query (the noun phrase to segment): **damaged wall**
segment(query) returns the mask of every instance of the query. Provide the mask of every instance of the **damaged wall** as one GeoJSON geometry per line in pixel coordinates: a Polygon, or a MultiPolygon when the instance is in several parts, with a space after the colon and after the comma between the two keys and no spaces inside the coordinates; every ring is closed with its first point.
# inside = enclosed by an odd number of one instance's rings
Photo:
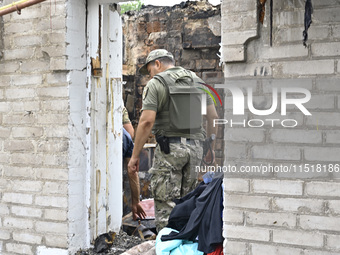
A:
{"type": "MultiPolygon", "coordinates": [[[[306,48],[302,44],[304,24],[305,1],[273,1],[273,12],[270,11],[270,0],[266,4],[265,17],[263,25],[258,22],[258,0],[244,0],[238,1],[222,0],[222,60],[224,64],[225,86],[235,86],[241,88],[245,96],[248,86],[254,90],[254,104],[256,109],[269,109],[272,104],[272,88],[286,86],[302,88],[311,92],[311,100],[304,105],[313,116],[307,116],[295,107],[290,106],[286,116],[281,115],[279,106],[276,112],[268,116],[258,116],[246,109],[245,114],[240,116],[233,114],[232,96],[229,90],[225,89],[225,119],[229,121],[225,128],[226,158],[224,166],[254,166],[265,165],[298,167],[297,172],[266,172],[257,174],[251,172],[225,175],[225,201],[224,220],[225,254],[261,255],[265,254],[328,255],[340,253],[340,234],[339,171],[335,172],[328,168],[339,167],[340,141],[339,123],[340,77],[340,36],[339,1],[312,1],[314,10],[306,48]],[[267,124],[262,127],[254,128],[238,124],[251,119],[294,119],[299,124],[293,128],[286,128],[276,121],[274,128],[267,124]],[[318,165],[328,169],[317,172],[318,165]],[[230,119],[239,123],[230,127],[230,119]],[[310,172],[300,172],[300,165],[305,169],[310,172]]],[[[260,121],[251,123],[258,125],[260,121]]]]}
{"type": "MultiPolygon", "coordinates": [[[[86,8],[85,1],[78,1],[74,4],[69,1],[47,1],[22,10],[20,15],[12,13],[2,17],[1,32],[3,39],[3,56],[0,60],[0,208],[0,254],[68,254],[69,244],[73,245],[70,250],[85,247],[84,243],[89,242],[85,235],[87,215],[86,203],[82,203],[82,207],[75,203],[83,200],[85,180],[79,173],[85,172],[86,156],[84,145],[86,112],[85,107],[86,77],[86,61],[85,34],[86,8]],[[77,35],[78,40],[76,44],[69,32],[77,35]],[[75,241],[81,236],[80,241],[75,241]]],[[[3,1],[4,6],[14,1],[3,1]]]]}
{"type": "MultiPolygon", "coordinates": [[[[176,64],[195,72],[207,83],[214,86],[215,84],[222,83],[224,79],[221,66],[219,65],[220,31],[220,6],[214,7],[208,3],[200,2],[182,2],[181,4],[170,7],[160,7],[148,6],[139,12],[134,12],[123,15],[124,25],[124,55],[123,72],[126,83],[124,100],[133,124],[136,128],[140,115],[140,111],[142,104],[142,91],[148,80],[148,77],[138,75],[137,72],[145,61],[146,57],[150,51],[160,48],[164,48],[173,53],[176,61],[176,64]]],[[[218,139],[216,145],[216,160],[219,165],[223,162],[223,129],[221,128],[218,133],[218,139]]],[[[145,198],[150,196],[150,190],[144,186],[149,184],[147,175],[141,173],[142,192],[145,198]]],[[[223,110],[218,103],[217,109],[220,116],[223,116],[223,110]]],[[[149,142],[156,142],[153,138],[149,142]]],[[[129,197],[125,195],[125,200],[129,197]]]]}

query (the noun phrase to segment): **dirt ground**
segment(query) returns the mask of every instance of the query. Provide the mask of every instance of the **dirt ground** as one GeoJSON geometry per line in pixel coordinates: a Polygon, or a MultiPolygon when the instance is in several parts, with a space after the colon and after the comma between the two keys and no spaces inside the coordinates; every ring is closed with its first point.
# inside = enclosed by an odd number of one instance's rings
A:
{"type": "Polygon", "coordinates": [[[85,250],[78,251],[75,255],[95,255],[99,254],[112,255],[118,255],[123,253],[131,248],[144,242],[145,241],[138,237],[132,236],[130,236],[125,232],[121,230],[119,234],[120,235],[116,235],[111,248],[109,250],[105,252],[99,253],[94,252],[93,248],[92,248],[85,250]]]}

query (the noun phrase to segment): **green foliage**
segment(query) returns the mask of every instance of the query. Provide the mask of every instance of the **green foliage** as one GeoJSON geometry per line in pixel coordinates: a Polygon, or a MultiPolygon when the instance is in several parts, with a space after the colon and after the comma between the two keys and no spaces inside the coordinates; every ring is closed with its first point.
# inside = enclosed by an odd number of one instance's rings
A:
{"type": "Polygon", "coordinates": [[[133,1],[126,3],[120,5],[121,9],[121,14],[124,14],[125,12],[132,11],[137,11],[135,10],[139,11],[141,8],[143,4],[141,0],[135,0],[137,1],[133,1]]]}

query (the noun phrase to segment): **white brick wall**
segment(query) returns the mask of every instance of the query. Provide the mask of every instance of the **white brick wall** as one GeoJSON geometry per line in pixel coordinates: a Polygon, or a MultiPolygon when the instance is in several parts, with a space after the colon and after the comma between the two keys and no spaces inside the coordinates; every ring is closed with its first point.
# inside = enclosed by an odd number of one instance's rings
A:
{"type": "Polygon", "coordinates": [[[59,0],[51,5],[48,1],[23,9],[21,15],[14,13],[3,16],[0,21],[3,25],[0,45],[3,56],[0,60],[0,161],[0,254],[47,254],[49,248],[57,248],[53,254],[65,254],[68,247],[68,180],[69,170],[67,165],[69,144],[69,81],[66,77],[71,70],[66,70],[66,6],[69,1],[59,0]]]}
{"type": "Polygon", "coordinates": [[[339,44],[340,32],[339,5],[335,0],[313,1],[314,12],[312,16],[313,22],[309,30],[308,48],[302,46],[302,32],[304,28],[304,1],[274,1],[272,47],[269,42],[270,10],[267,0],[264,25],[259,24],[258,38],[253,38],[243,32],[252,30],[254,26],[237,19],[243,15],[244,9],[251,7],[255,2],[251,0],[243,0],[236,3],[231,0],[222,0],[222,60],[224,64],[225,86],[235,85],[241,88],[254,87],[254,105],[256,109],[270,109],[272,102],[272,87],[300,87],[311,91],[311,100],[304,105],[313,116],[305,116],[295,106],[287,105],[287,116],[280,115],[281,103],[279,98],[277,111],[269,116],[258,116],[249,112],[246,108],[245,116],[234,116],[232,112],[233,100],[231,93],[226,89],[225,98],[225,119],[247,119],[295,119],[299,124],[294,128],[285,128],[279,125],[272,127],[267,125],[260,128],[225,127],[225,164],[239,167],[266,164],[292,166],[298,171],[289,173],[277,172],[259,174],[247,173],[227,174],[225,179],[224,224],[224,235],[226,239],[224,246],[225,254],[261,255],[266,254],[291,255],[331,255],[340,254],[340,199],[340,165],[337,166],[338,172],[334,170],[339,163],[340,147],[340,112],[340,65],[338,60],[340,56],[339,44]],[[237,47],[233,43],[245,48],[243,61],[227,47],[237,47]],[[312,168],[317,169],[318,165],[327,171],[312,172],[312,168]],[[310,168],[310,172],[299,172],[299,170],[310,168]],[[249,39],[246,43],[244,39],[247,35],[249,39]]]}

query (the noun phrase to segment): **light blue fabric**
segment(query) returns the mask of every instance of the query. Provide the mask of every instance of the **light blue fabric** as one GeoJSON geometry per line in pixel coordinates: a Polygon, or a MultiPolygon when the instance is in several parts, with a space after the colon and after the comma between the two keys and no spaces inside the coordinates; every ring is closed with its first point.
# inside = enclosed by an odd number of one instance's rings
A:
{"type": "Polygon", "coordinates": [[[204,255],[204,253],[197,250],[198,248],[198,243],[194,242],[177,239],[162,242],[161,240],[161,236],[170,234],[173,231],[178,233],[179,232],[175,230],[170,228],[163,228],[158,234],[156,240],[156,254],[159,255],[204,255]]]}
{"type": "Polygon", "coordinates": [[[215,175],[215,172],[208,172],[203,175],[203,180],[205,184],[207,184],[211,182],[215,175]]]}

